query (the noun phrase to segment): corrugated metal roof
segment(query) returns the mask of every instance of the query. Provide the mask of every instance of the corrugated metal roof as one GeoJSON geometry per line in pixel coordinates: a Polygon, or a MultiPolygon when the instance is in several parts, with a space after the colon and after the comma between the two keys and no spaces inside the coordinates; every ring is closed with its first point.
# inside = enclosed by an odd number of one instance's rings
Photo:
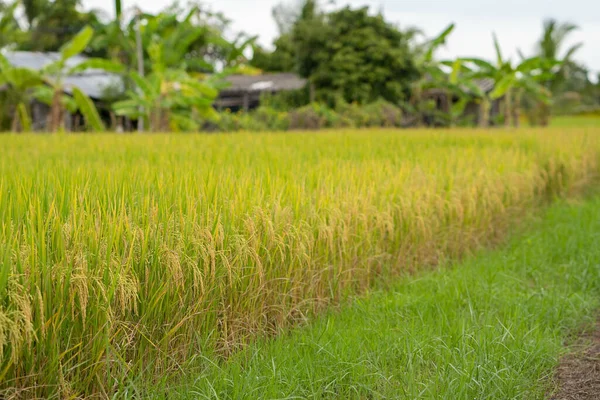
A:
{"type": "MultiPolygon", "coordinates": [[[[490,78],[483,78],[481,79],[473,79],[473,83],[480,88],[479,89],[485,93],[489,93],[495,88],[495,83],[494,79],[490,78]]],[[[442,88],[431,88],[426,91],[433,93],[437,91],[443,92],[445,90],[442,88]]],[[[426,75],[425,78],[427,81],[431,82],[432,80],[430,75],[426,75]]],[[[465,86],[463,86],[462,89],[468,92],[471,91],[465,86]]]]}
{"type": "Polygon", "coordinates": [[[295,90],[304,88],[308,81],[293,73],[270,73],[253,76],[245,75],[231,75],[226,77],[225,81],[231,85],[222,90],[221,94],[231,94],[237,92],[255,92],[272,91],[274,92],[288,90],[295,90]]]}
{"type": "MultiPolygon", "coordinates": [[[[112,88],[122,91],[124,86],[122,80],[118,75],[97,69],[89,69],[80,73],[67,76],[64,80],[65,92],[71,93],[73,87],[77,87],[90,97],[96,99],[102,99],[107,89],[112,88]]],[[[34,52],[16,51],[14,52],[8,52],[4,55],[12,65],[18,67],[40,70],[44,67],[60,58],[60,54],[56,52],[34,52]]],[[[67,68],[73,68],[88,59],[84,56],[76,56],[69,59],[66,64],[67,68]]]]}
{"type": "MultiPolygon", "coordinates": [[[[36,70],[39,70],[51,63],[60,59],[60,54],[56,52],[37,52],[15,51],[13,52],[7,52],[5,55],[9,62],[14,66],[28,68],[36,70]]],[[[85,56],[75,56],[67,60],[67,67],[71,68],[78,65],[87,59],[85,56]]]]}
{"type": "Polygon", "coordinates": [[[484,92],[487,93],[491,92],[494,88],[495,87],[495,83],[494,79],[489,78],[486,78],[482,79],[478,79],[473,82],[484,92]]]}
{"type": "Polygon", "coordinates": [[[67,76],[64,80],[64,89],[68,94],[72,93],[72,88],[77,87],[93,99],[100,99],[105,98],[108,90],[112,91],[123,92],[124,90],[123,80],[117,75],[105,73],[101,73],[99,74],[87,74],[67,76]]]}

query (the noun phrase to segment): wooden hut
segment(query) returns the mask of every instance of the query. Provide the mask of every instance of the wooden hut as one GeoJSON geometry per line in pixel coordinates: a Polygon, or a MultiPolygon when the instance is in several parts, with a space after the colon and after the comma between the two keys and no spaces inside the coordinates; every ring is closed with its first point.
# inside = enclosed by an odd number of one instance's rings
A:
{"type": "Polygon", "coordinates": [[[260,105],[261,96],[268,94],[275,94],[284,91],[288,91],[299,90],[305,88],[308,81],[293,73],[268,73],[254,76],[246,75],[231,75],[225,78],[229,86],[221,91],[215,103],[215,107],[220,110],[225,109],[230,109],[234,111],[241,110],[250,110],[256,108],[260,105]]]}

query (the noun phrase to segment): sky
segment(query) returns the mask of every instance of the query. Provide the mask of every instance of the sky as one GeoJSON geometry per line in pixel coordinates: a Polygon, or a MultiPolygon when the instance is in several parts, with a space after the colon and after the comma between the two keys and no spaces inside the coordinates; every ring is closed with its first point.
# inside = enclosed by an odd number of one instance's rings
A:
{"type": "MultiPolygon", "coordinates": [[[[350,5],[354,7],[368,5],[374,11],[382,11],[388,21],[403,27],[418,26],[429,38],[442,31],[451,22],[455,22],[457,26],[446,47],[438,53],[438,57],[474,56],[496,59],[492,41],[492,32],[496,32],[505,55],[517,58],[517,48],[526,54],[531,54],[542,30],[542,19],[551,17],[575,23],[581,28],[571,36],[571,44],[583,42],[584,46],[576,55],[575,59],[582,62],[591,70],[594,81],[600,70],[600,1],[593,0],[411,0],[336,0],[336,6],[350,5]]],[[[260,44],[270,46],[277,35],[277,29],[271,14],[272,7],[283,1],[291,2],[295,0],[203,0],[214,11],[222,11],[232,22],[232,29],[259,36],[260,44]]],[[[123,0],[123,7],[127,9],[139,5],[144,11],[155,12],[172,3],[172,0],[123,0]]],[[[112,0],[82,0],[84,8],[104,9],[109,15],[114,13],[112,0]]]]}

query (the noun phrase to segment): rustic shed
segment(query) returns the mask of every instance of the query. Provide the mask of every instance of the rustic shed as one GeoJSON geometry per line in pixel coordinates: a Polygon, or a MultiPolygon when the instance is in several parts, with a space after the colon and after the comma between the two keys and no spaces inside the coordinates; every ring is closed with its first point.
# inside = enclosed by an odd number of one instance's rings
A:
{"type": "Polygon", "coordinates": [[[221,91],[215,105],[217,109],[229,108],[234,110],[241,109],[247,110],[255,108],[259,106],[261,96],[265,94],[275,94],[284,91],[288,91],[297,90],[305,88],[308,81],[293,73],[269,73],[265,74],[251,76],[247,75],[230,75],[224,79],[230,85],[221,91]]]}
{"type": "MultiPolygon", "coordinates": [[[[123,81],[119,75],[96,69],[88,69],[88,70],[66,76],[63,80],[64,92],[68,94],[72,94],[73,88],[76,87],[89,96],[97,105],[101,114],[106,114],[102,112],[104,107],[103,106],[102,100],[109,91],[123,92],[124,88],[123,81]]],[[[38,71],[60,58],[60,54],[56,52],[37,52],[15,51],[13,52],[7,52],[5,55],[10,64],[16,67],[27,68],[38,71]]],[[[31,105],[32,110],[33,130],[43,130],[46,125],[49,112],[49,106],[34,100],[31,105]]],[[[66,67],[69,69],[78,65],[87,60],[86,56],[76,56],[67,60],[66,67]]],[[[65,114],[65,126],[69,130],[78,124],[79,117],[65,114]]],[[[102,116],[108,118],[107,114],[102,116]]],[[[0,88],[1,91],[6,88],[0,88]]]]}
{"type": "MultiPolygon", "coordinates": [[[[73,87],[77,87],[94,100],[99,100],[103,98],[106,90],[116,87],[122,90],[123,86],[122,80],[119,75],[111,73],[98,69],[90,69],[72,75],[66,76],[64,80],[65,92],[71,93],[73,87]]],[[[17,51],[5,53],[7,59],[13,66],[40,70],[47,65],[59,59],[61,54],[54,52],[36,52],[17,51]]],[[[67,68],[71,68],[77,66],[88,59],[84,56],[76,56],[67,60],[67,68]]]]}
{"type": "MultiPolygon", "coordinates": [[[[460,100],[444,89],[438,88],[431,88],[424,91],[423,98],[435,101],[436,110],[446,113],[450,112],[450,105],[460,100]]],[[[472,92],[472,99],[466,106],[464,112],[464,117],[471,117],[478,125],[483,117],[481,114],[480,99],[472,92]]],[[[474,82],[479,88],[480,90],[489,95],[493,90],[495,86],[494,80],[489,78],[475,80],[474,82]]],[[[500,109],[501,99],[495,99],[490,105],[489,110],[488,121],[493,121],[496,116],[500,114],[500,109]]],[[[463,88],[467,93],[470,92],[467,88],[463,88]]]]}

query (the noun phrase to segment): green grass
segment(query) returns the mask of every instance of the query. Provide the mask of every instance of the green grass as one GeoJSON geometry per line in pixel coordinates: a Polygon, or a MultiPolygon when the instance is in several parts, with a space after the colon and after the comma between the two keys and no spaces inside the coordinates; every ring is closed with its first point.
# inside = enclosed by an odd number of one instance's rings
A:
{"type": "Polygon", "coordinates": [[[600,127],[600,116],[596,115],[582,115],[580,116],[561,116],[553,117],[551,121],[551,126],[564,128],[581,127],[596,128],[600,127]]]}
{"type": "Polygon", "coordinates": [[[552,373],[569,333],[593,321],[600,301],[600,197],[580,205],[561,204],[552,207],[528,235],[519,235],[503,250],[488,252],[456,265],[449,265],[437,271],[404,278],[388,291],[374,293],[337,312],[331,312],[308,326],[272,340],[258,343],[224,363],[206,363],[206,370],[195,377],[194,383],[179,392],[180,398],[207,399],[296,399],[305,398],[374,399],[542,399],[552,387],[552,373]]]}

